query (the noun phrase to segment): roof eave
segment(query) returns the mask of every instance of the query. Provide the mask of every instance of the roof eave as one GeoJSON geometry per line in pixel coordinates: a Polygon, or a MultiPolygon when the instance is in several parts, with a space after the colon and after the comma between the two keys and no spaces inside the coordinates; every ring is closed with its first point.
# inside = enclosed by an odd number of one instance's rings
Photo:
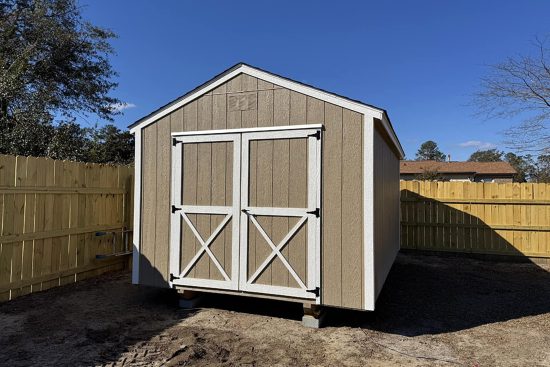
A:
{"type": "Polygon", "coordinates": [[[194,93],[202,90],[206,88],[211,84],[226,75],[241,67],[245,63],[239,63],[223,71],[204,83],[187,92],[183,95],[162,106],[145,116],[144,116],[128,126],[128,129],[133,133],[136,127],[146,120],[158,114],[182,100],[194,93]]]}
{"type": "Polygon", "coordinates": [[[130,132],[135,134],[135,131],[153,123],[178,108],[188,103],[224,83],[230,79],[241,73],[245,73],[292,90],[298,91],[310,96],[317,98],[366,115],[370,115],[383,121],[384,126],[396,148],[401,154],[400,158],[404,157],[404,151],[391,124],[387,112],[383,109],[355,100],[342,96],[284,77],[241,62],[231,67],[204,83],[151,113],[141,118],[129,126],[130,132]]]}

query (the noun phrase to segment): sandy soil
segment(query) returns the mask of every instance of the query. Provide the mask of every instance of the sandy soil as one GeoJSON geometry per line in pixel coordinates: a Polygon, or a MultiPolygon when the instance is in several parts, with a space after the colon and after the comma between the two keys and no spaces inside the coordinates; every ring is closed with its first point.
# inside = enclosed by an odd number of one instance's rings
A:
{"type": "Polygon", "coordinates": [[[498,263],[471,259],[401,254],[398,258],[377,305],[377,311],[372,313],[338,310],[329,310],[327,327],[317,330],[301,327],[301,305],[239,297],[207,296],[202,308],[188,311],[177,309],[177,296],[171,291],[132,286],[128,273],[116,273],[20,298],[0,306],[0,363],[9,366],[41,365],[46,366],[80,366],[101,365],[134,366],[278,365],[309,366],[334,365],[359,366],[550,366],[550,269],[530,264],[498,263]]]}

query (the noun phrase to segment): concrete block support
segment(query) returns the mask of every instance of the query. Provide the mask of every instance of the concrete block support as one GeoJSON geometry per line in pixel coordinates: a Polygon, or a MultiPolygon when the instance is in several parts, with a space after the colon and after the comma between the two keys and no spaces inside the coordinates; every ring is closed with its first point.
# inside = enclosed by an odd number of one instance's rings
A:
{"type": "Polygon", "coordinates": [[[186,309],[190,309],[198,307],[203,299],[203,294],[199,292],[192,291],[186,290],[178,290],[179,300],[179,307],[182,308],[186,309]]]}
{"type": "Polygon", "coordinates": [[[326,312],[320,305],[312,304],[304,304],[304,314],[302,318],[302,325],[306,327],[313,328],[318,328],[322,327],[326,312]]]}

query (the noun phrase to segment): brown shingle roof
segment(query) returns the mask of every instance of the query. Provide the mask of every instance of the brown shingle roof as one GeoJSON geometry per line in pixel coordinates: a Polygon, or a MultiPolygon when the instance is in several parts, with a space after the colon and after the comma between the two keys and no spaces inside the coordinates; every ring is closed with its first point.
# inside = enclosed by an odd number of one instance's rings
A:
{"type": "Polygon", "coordinates": [[[507,162],[459,162],[417,161],[400,161],[400,174],[421,174],[427,171],[436,171],[440,173],[462,173],[485,174],[517,174],[516,170],[507,162]]]}

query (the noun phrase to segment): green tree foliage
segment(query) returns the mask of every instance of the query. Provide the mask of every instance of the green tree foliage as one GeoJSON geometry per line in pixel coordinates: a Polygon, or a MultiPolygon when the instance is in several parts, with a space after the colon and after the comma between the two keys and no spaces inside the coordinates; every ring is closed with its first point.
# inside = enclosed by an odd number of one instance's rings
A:
{"type": "Polygon", "coordinates": [[[525,182],[529,179],[533,172],[535,163],[531,155],[524,155],[526,156],[517,155],[511,152],[504,154],[504,160],[509,163],[518,173],[514,176],[514,182],[525,182]]]}
{"type": "Polygon", "coordinates": [[[108,41],[115,36],[111,31],[93,25],[82,19],[75,0],[2,0],[0,4],[0,153],[71,158],[78,159],[83,156],[81,142],[87,131],[80,131],[72,121],[78,116],[93,114],[110,122],[118,112],[111,107],[121,101],[108,95],[117,85],[112,79],[117,75],[112,68],[108,58],[114,52],[108,41]],[[58,127],[53,126],[54,117],[64,120],[58,127]],[[64,142],[71,144],[75,151],[70,153],[70,146],[63,146],[64,142]]]}
{"type": "Polygon", "coordinates": [[[479,150],[471,154],[468,160],[468,161],[473,162],[498,162],[504,160],[502,159],[504,152],[499,151],[496,149],[490,149],[488,150],[479,150]]]}
{"type": "Polygon", "coordinates": [[[523,156],[510,153],[505,153],[504,160],[510,163],[515,168],[518,173],[514,178],[514,181],[519,182],[528,182],[526,181],[544,183],[550,183],[550,155],[540,155],[535,158],[528,154],[523,156]]]}
{"type": "Polygon", "coordinates": [[[134,158],[134,137],[129,131],[122,131],[115,126],[110,124],[100,128],[83,128],[74,122],[66,122],[52,128],[50,141],[46,148],[47,156],[54,159],[99,163],[128,164],[133,162],[134,158]]]}
{"type": "Polygon", "coordinates": [[[130,132],[126,131],[124,132],[120,130],[113,125],[108,125],[102,128],[93,130],[89,144],[88,159],[90,161],[100,163],[119,163],[128,164],[134,161],[134,137],[130,132]]]}
{"type": "Polygon", "coordinates": [[[445,161],[446,155],[440,151],[438,146],[436,142],[430,140],[422,143],[419,149],[416,154],[416,160],[424,160],[445,161]]]}
{"type": "Polygon", "coordinates": [[[432,171],[428,170],[424,170],[422,173],[415,176],[415,180],[426,181],[443,181],[443,179],[439,172],[435,170],[432,171]]]}
{"type": "Polygon", "coordinates": [[[90,129],[84,129],[74,122],[69,122],[58,125],[54,130],[53,135],[47,147],[47,156],[48,156],[54,159],[60,159],[78,161],[89,161],[89,137],[88,137],[90,129]]]}
{"type": "Polygon", "coordinates": [[[534,166],[531,179],[532,181],[542,183],[550,183],[550,154],[545,154],[547,155],[542,155],[538,156],[537,160],[534,166]]]}
{"type": "Polygon", "coordinates": [[[511,152],[505,153],[492,148],[491,150],[479,151],[473,153],[467,161],[480,162],[491,162],[506,161],[518,172],[514,177],[514,182],[525,182],[529,181],[534,182],[550,182],[550,155],[541,155],[536,158],[529,154],[525,155],[518,155],[511,152]]]}

